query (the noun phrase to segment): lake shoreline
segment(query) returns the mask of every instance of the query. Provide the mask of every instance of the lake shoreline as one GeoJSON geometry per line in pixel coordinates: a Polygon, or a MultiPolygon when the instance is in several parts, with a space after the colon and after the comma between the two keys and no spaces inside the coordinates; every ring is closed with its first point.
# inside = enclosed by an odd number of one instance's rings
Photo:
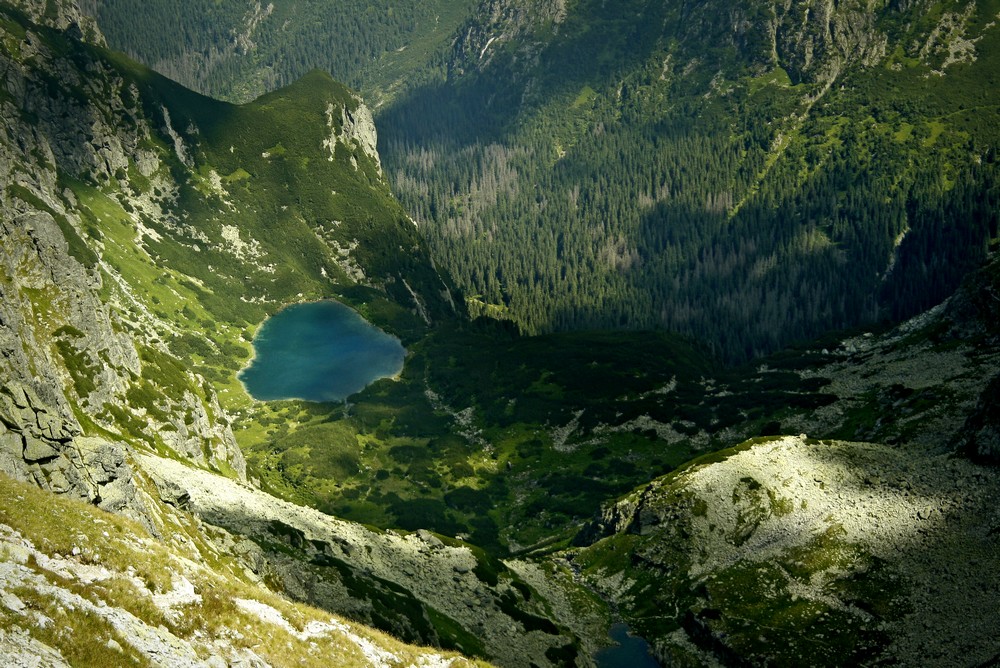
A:
{"type": "Polygon", "coordinates": [[[341,403],[374,382],[386,378],[399,381],[409,352],[399,338],[376,327],[352,307],[334,298],[325,298],[320,300],[297,302],[283,305],[259,324],[251,341],[252,353],[245,365],[237,372],[236,377],[245,393],[255,402],[274,401],[306,401],[316,403],[341,403]]]}

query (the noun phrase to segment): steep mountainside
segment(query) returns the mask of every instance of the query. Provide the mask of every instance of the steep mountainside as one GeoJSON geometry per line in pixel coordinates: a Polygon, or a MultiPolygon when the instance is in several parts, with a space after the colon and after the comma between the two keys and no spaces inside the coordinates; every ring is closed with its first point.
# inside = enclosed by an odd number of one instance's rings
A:
{"type": "Polygon", "coordinates": [[[740,361],[834,328],[908,317],[944,299],[983,255],[997,228],[997,80],[1000,39],[996,2],[817,3],[592,1],[553,3],[495,0],[484,3],[453,46],[447,79],[419,87],[381,113],[382,150],[393,185],[430,240],[434,256],[469,294],[474,311],[508,316],[529,332],[589,328],[663,328],[703,339],[730,361],[740,361]]]}
{"type": "MultiPolygon", "coordinates": [[[[220,555],[235,541],[163,503],[183,505],[187,495],[169,486],[158,492],[137,452],[154,453],[246,481],[246,467],[219,396],[238,389],[234,374],[247,355],[249,336],[265,314],[290,301],[337,295],[407,339],[423,335],[431,318],[451,313],[447,288],[431,267],[411,224],[387,192],[378,162],[371,116],[355,97],[320,73],[241,108],[204,99],[92,43],[81,41],[73,6],[48,4],[36,18],[66,30],[35,24],[21,9],[0,4],[3,82],[0,151],[2,178],[0,305],[0,464],[5,475],[4,656],[38,655],[53,665],[129,661],[138,665],[183,665],[227,659],[287,666],[310,652],[374,665],[450,665],[455,659],[421,654],[318,613],[277,600],[248,569],[268,563],[260,547],[234,550],[238,563],[220,555]],[[104,521],[115,538],[80,528],[92,521],[81,506],[50,504],[6,476],[128,516],[139,524],[104,521]],[[249,649],[271,623],[301,650],[249,649]],[[153,563],[140,559],[132,542],[163,554],[153,563]],[[70,618],[65,634],[51,633],[52,614],[70,618]],[[137,571],[150,580],[136,592],[137,571]],[[259,616],[251,636],[241,627],[259,616]]],[[[373,621],[406,637],[498,656],[525,648],[515,639],[468,642],[470,631],[405,587],[346,561],[303,561],[297,570],[272,584],[277,590],[373,621]],[[339,594],[316,598],[308,590],[319,578],[339,594]],[[386,611],[363,614],[365,600],[376,600],[386,611]]],[[[523,598],[511,599],[509,574],[478,584],[482,603],[473,622],[511,630],[511,615],[532,619],[523,598]]],[[[365,552],[362,537],[380,534],[342,522],[326,538],[365,552]]],[[[568,642],[549,621],[529,654],[568,642]]],[[[478,564],[468,547],[445,550],[468,573],[478,564]]],[[[286,529],[262,519],[268,532],[255,534],[260,543],[279,544],[286,529]]],[[[380,550],[384,563],[394,563],[402,538],[380,550]]],[[[468,610],[456,595],[447,603],[468,610]]]]}
{"type": "MultiPolygon", "coordinates": [[[[721,292],[691,292],[687,316],[712,312],[712,298],[755,314],[769,332],[768,313],[806,320],[829,310],[820,295],[841,290],[845,313],[858,306],[835,274],[877,288],[902,313],[947,295],[966,269],[988,259],[948,302],[895,329],[838,334],[732,368],[709,355],[714,339],[688,340],[663,332],[563,332],[528,338],[503,320],[467,320],[462,296],[433,264],[426,240],[389,189],[392,179],[413,193],[424,187],[382,167],[371,113],[356,95],[318,71],[242,106],[206,99],[104,47],[100,33],[69,1],[23,0],[0,9],[0,662],[54,665],[469,665],[451,650],[510,667],[592,665],[616,617],[643,634],[666,663],[756,665],[858,661],[996,660],[996,490],[1000,266],[985,244],[995,230],[990,89],[976,103],[969,82],[992,81],[993,35],[985,2],[966,13],[932,3],[871,8],[844,2],[803,13],[766,4],[763,22],[745,6],[489,2],[454,43],[441,113],[426,115],[420,92],[409,100],[415,136],[434,139],[448,122],[463,155],[407,147],[409,169],[447,171],[449,159],[484,158],[442,192],[428,179],[427,206],[487,225],[483,197],[524,223],[547,225],[564,174],[582,184],[573,206],[616,275],[649,287],[643,266],[698,260],[677,290],[701,280],[721,292]],[[335,404],[253,401],[236,379],[260,322],[287,303],[335,297],[402,339],[408,351],[403,371],[335,404]],[[629,182],[635,202],[661,217],[636,230],[664,235],[656,253],[603,243],[636,207],[611,206],[620,162],[650,180],[629,182]],[[743,192],[715,190],[722,173],[741,174],[743,192]],[[912,86],[893,98],[876,88],[905,75],[912,86]],[[703,171],[693,169],[706,154],[733,158],[703,171]],[[657,146],[655,153],[632,152],[636,132],[657,146]],[[760,291],[760,310],[746,294],[725,292],[735,284],[760,291]],[[896,262],[875,272],[864,253],[896,262]],[[597,16],[608,48],[592,46],[597,16]],[[925,38],[895,49],[901,34],[925,38]]],[[[574,298],[608,304],[614,281],[597,263],[572,265],[573,225],[548,228],[566,263],[609,289],[596,291],[538,263],[535,274],[574,298]]],[[[475,242],[500,259],[504,227],[490,222],[475,242]]],[[[475,294],[472,310],[510,316],[516,303],[475,294]]],[[[718,335],[742,347],[744,328],[736,321],[718,335]]],[[[532,272],[534,244],[521,247],[521,271],[532,272]]]]}
{"type": "Polygon", "coordinates": [[[627,529],[582,551],[573,561],[590,583],[616,601],[637,632],[653,642],[658,657],[668,666],[715,658],[725,665],[988,665],[998,657],[998,524],[994,502],[1000,481],[995,469],[983,469],[963,460],[877,444],[776,436],[749,442],[656,482],[625,500],[627,529]]]}
{"type": "Polygon", "coordinates": [[[411,83],[414,71],[427,66],[452,39],[455,28],[466,20],[475,0],[390,1],[360,2],[353,0],[332,3],[295,1],[275,3],[199,0],[186,2],[183,12],[171,0],[84,0],[80,6],[98,21],[112,45],[194,90],[230,101],[246,101],[296,80],[315,67],[360,90],[373,104],[392,97],[398,87],[411,83]]]}

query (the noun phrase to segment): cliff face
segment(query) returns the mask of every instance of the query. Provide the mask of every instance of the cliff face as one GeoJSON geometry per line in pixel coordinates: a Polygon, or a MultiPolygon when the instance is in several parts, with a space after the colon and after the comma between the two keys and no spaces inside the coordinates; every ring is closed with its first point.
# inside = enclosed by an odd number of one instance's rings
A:
{"type": "Polygon", "coordinates": [[[60,49],[50,30],[30,25],[5,29],[3,51],[4,91],[0,129],[0,182],[6,185],[0,209],[0,296],[0,347],[0,372],[9,409],[2,418],[13,437],[6,438],[5,471],[20,478],[30,477],[49,488],[117,506],[123,497],[103,489],[111,480],[127,480],[122,444],[115,444],[113,435],[130,436],[122,423],[134,419],[137,432],[171,435],[162,441],[201,465],[223,465],[239,476],[245,476],[245,464],[229,428],[222,421],[185,421],[184,414],[220,414],[214,398],[205,395],[193,374],[186,377],[184,386],[163,392],[156,411],[127,407],[137,391],[162,386],[153,365],[140,359],[140,343],[166,351],[164,344],[137,335],[132,327],[165,328],[131,292],[120,270],[102,252],[99,229],[86,221],[70,182],[112,184],[134,165],[152,174],[158,163],[151,124],[137,106],[137,89],[74,37],[79,15],[61,8],[51,23],[67,27],[65,47],[60,49]],[[94,465],[94,452],[108,452],[94,465]],[[88,441],[77,438],[84,432],[96,437],[88,441]]]}
{"type": "MultiPolygon", "coordinates": [[[[886,56],[890,46],[899,46],[910,57],[941,66],[974,58],[977,35],[970,34],[969,22],[976,4],[973,0],[944,8],[929,0],[918,2],[886,2],[882,0],[825,1],[804,3],[757,0],[735,3],[702,0],[660,7],[644,2],[630,2],[615,8],[584,2],[568,8],[565,2],[539,2],[520,0],[488,0],[459,33],[452,53],[451,71],[454,76],[489,67],[496,53],[506,51],[515,55],[522,73],[538,62],[531,57],[563,39],[573,39],[577,30],[587,30],[588,22],[598,16],[614,20],[626,14],[646,16],[645,24],[632,28],[639,47],[649,35],[663,44],[672,43],[680,47],[676,55],[688,61],[704,59],[712,50],[729,49],[724,65],[766,70],[778,66],[786,70],[794,82],[826,83],[851,66],[871,67],[886,56]]],[[[610,35],[591,36],[593,48],[600,50],[610,35]]]]}

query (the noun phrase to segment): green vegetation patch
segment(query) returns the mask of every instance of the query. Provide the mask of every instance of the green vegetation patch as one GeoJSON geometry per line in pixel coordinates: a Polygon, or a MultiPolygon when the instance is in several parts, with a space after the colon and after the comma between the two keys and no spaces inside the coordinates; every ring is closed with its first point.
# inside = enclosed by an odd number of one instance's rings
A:
{"type": "Polygon", "coordinates": [[[726,650],[736,655],[777,665],[840,665],[870,660],[886,647],[887,637],[880,629],[883,623],[899,619],[905,610],[901,605],[900,583],[884,566],[861,550],[842,541],[835,527],[804,546],[790,551],[780,562],[742,562],[706,577],[700,591],[705,600],[688,620],[687,629],[698,640],[725,637],[726,650]],[[810,595],[818,581],[823,591],[817,596],[810,595]],[[839,600],[837,606],[827,603],[829,595],[839,600]]]}
{"type": "Polygon", "coordinates": [[[54,345],[62,358],[66,368],[72,379],[78,397],[85,400],[96,388],[96,379],[102,365],[97,361],[93,360],[88,352],[75,346],[73,342],[81,337],[82,333],[70,327],[63,327],[56,331],[54,345]]]}

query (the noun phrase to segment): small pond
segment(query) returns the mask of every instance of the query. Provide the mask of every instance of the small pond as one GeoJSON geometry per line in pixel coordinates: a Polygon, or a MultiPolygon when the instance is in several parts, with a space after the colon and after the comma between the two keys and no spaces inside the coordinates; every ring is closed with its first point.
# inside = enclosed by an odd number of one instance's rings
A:
{"type": "Polygon", "coordinates": [[[617,644],[599,651],[595,653],[593,658],[598,668],[660,668],[658,663],[653,659],[649,652],[649,647],[646,641],[640,637],[631,635],[629,627],[622,623],[616,623],[610,627],[610,636],[617,644]]]}
{"type": "Polygon", "coordinates": [[[318,402],[333,402],[342,400],[378,379],[396,376],[402,369],[406,350],[398,339],[373,326],[354,310],[336,301],[328,300],[294,305],[283,309],[263,323],[253,341],[255,357],[239,376],[249,394],[259,400],[299,399],[318,402]]]}

